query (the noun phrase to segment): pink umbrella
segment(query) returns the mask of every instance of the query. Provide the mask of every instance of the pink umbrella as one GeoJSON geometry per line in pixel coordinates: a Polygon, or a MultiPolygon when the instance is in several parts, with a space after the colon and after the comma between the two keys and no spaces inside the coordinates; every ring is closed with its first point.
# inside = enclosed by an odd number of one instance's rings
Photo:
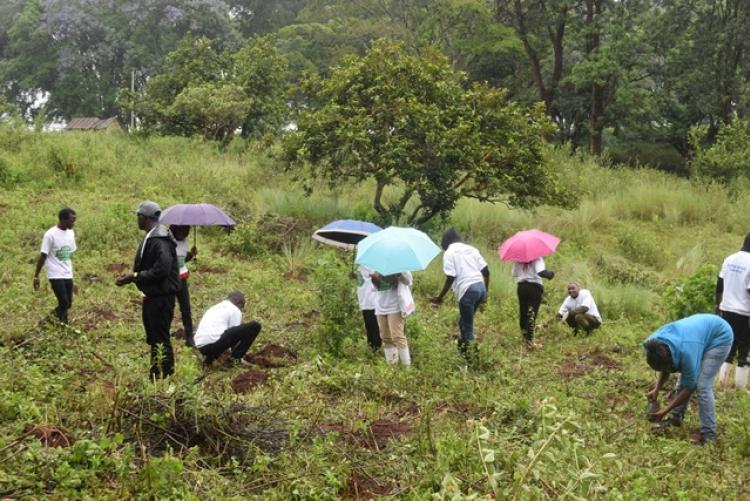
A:
{"type": "Polygon", "coordinates": [[[530,262],[536,259],[553,253],[560,241],[558,237],[536,229],[518,232],[506,240],[498,249],[498,254],[502,260],[524,263],[530,262]]]}

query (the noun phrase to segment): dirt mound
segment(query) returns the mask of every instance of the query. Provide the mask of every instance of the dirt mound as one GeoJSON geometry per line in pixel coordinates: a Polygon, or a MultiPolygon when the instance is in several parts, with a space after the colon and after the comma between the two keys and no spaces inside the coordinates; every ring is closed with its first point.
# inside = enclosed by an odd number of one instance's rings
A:
{"type": "Polygon", "coordinates": [[[380,450],[386,446],[390,440],[410,435],[413,432],[411,426],[405,422],[386,419],[379,419],[371,423],[364,429],[355,429],[351,426],[340,423],[329,423],[321,425],[319,428],[322,433],[338,433],[339,439],[347,443],[370,449],[380,450]]]}
{"type": "Polygon", "coordinates": [[[120,318],[110,309],[104,306],[97,306],[85,312],[80,323],[83,328],[87,330],[92,330],[102,325],[106,325],[120,318]]]}
{"type": "Polygon", "coordinates": [[[128,269],[129,269],[129,266],[123,263],[114,263],[110,264],[105,268],[107,272],[112,273],[116,273],[118,274],[123,272],[128,269]]]}
{"type": "Polygon", "coordinates": [[[247,354],[244,358],[246,361],[264,368],[273,368],[289,366],[297,362],[297,357],[296,353],[280,345],[271,343],[265,346],[260,350],[251,354],[247,354]]]}
{"type": "Polygon", "coordinates": [[[261,370],[250,369],[245,371],[234,377],[231,383],[232,389],[237,393],[250,393],[255,387],[266,383],[269,377],[267,373],[261,370]]]}
{"type": "Polygon", "coordinates": [[[583,376],[592,372],[597,368],[606,369],[621,369],[621,364],[603,353],[598,349],[587,354],[583,354],[576,357],[572,357],[561,364],[558,370],[561,377],[565,379],[570,379],[583,376]]]}
{"type": "Polygon", "coordinates": [[[339,493],[344,499],[361,500],[369,500],[381,496],[386,496],[392,493],[394,487],[391,483],[379,480],[369,475],[363,474],[353,473],[350,477],[345,488],[339,493]]]}
{"type": "Polygon", "coordinates": [[[71,447],[77,440],[65,430],[61,428],[51,426],[33,425],[29,425],[24,432],[39,439],[42,445],[47,448],[52,447],[71,447]]]}

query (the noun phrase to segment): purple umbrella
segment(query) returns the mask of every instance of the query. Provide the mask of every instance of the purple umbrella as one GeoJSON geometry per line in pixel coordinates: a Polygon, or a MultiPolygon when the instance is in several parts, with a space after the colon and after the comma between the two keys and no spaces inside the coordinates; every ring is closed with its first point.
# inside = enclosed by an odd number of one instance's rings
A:
{"type": "Polygon", "coordinates": [[[213,226],[235,226],[235,221],[219,208],[210,204],[203,203],[199,204],[178,204],[165,209],[162,213],[159,221],[163,224],[168,224],[186,226],[206,225],[213,226]]]}
{"type": "MultiPolygon", "coordinates": [[[[163,211],[160,217],[160,223],[164,224],[186,226],[222,226],[227,227],[236,225],[235,221],[219,208],[211,204],[203,203],[199,204],[179,204],[169,207],[163,211]]],[[[194,245],[197,245],[197,230],[194,233],[194,245]]]]}

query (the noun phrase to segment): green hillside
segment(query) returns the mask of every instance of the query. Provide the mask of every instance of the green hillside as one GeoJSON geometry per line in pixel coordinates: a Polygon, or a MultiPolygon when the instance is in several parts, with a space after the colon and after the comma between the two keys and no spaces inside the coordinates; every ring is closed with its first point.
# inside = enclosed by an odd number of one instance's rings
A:
{"type": "Polygon", "coordinates": [[[553,498],[602,499],[738,499],[750,496],[750,400],[745,392],[718,390],[719,444],[703,448],[689,445],[688,433],[698,425],[697,409],[691,406],[686,425],[665,438],[651,435],[643,395],[654,380],[639,344],[653,329],[671,318],[662,296],[669,283],[689,277],[704,264],[720,265],[725,256],[738,250],[746,233],[750,190],[697,183],[656,171],[608,166],[564,150],[548,150],[549,160],[580,202],[575,210],[547,207],[527,211],[463,200],[448,221],[435,221],[425,229],[435,240],[451,224],[490,262],[492,281],[487,308],[477,316],[476,331],[481,343],[479,363],[467,369],[455,346],[457,310],[451,296],[440,308],[430,307],[429,298],[439,292],[443,278],[439,257],[426,271],[415,273],[416,314],[406,323],[414,364],[408,371],[387,367],[381,354],[370,354],[357,310],[335,357],[320,325],[325,313],[342,306],[337,290],[354,290],[346,275],[353,257],[311,241],[312,230],[338,217],[372,218],[372,186],[319,187],[309,197],[275,158],[274,149],[236,141],[221,151],[214,143],[171,137],[140,139],[123,135],[32,133],[6,127],[0,130],[0,302],[0,496],[14,498],[184,498],[327,499],[390,496],[394,499],[553,498]],[[271,353],[254,367],[203,369],[194,352],[175,341],[177,370],[170,380],[148,383],[148,356],[136,288],[114,286],[115,275],[129,267],[141,236],[132,210],[145,198],[166,206],[181,202],[208,202],[221,206],[239,222],[235,232],[200,228],[198,261],[191,268],[191,296],[196,323],[203,311],[237,288],[247,295],[245,318],[261,321],[264,329],[250,352],[271,353]],[[523,349],[510,266],[497,258],[496,246],[515,231],[534,227],[559,235],[563,242],[546,263],[558,276],[547,284],[538,333],[543,349],[532,352],[523,349]],[[76,288],[70,328],[38,324],[55,303],[48,285],[35,294],[31,281],[42,235],[65,205],[77,210],[75,268],[76,288]],[[593,291],[605,324],[589,338],[571,337],[568,329],[552,320],[572,279],[593,291]]]}

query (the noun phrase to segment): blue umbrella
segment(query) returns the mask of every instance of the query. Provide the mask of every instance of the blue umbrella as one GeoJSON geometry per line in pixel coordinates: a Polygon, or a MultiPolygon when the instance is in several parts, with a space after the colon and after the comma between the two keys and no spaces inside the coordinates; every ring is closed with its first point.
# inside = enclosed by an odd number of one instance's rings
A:
{"type": "Polygon", "coordinates": [[[391,226],[364,239],[357,245],[357,256],[355,262],[375,270],[383,275],[389,275],[406,271],[417,271],[425,269],[429,264],[440,252],[439,247],[424,233],[416,229],[395,227],[391,226]]]}
{"type": "Polygon", "coordinates": [[[382,228],[374,224],[367,222],[355,220],[338,220],[328,224],[313,233],[312,238],[323,243],[352,250],[356,248],[358,242],[373,233],[381,231],[382,228]]]}

